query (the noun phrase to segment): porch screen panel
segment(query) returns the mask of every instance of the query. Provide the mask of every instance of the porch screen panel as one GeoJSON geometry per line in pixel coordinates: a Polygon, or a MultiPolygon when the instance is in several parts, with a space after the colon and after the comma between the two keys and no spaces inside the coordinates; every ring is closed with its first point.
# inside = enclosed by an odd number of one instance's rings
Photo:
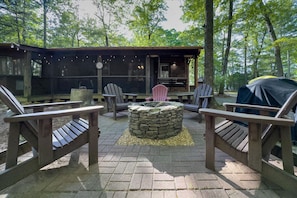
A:
{"type": "Polygon", "coordinates": [[[106,84],[110,83],[114,83],[121,87],[124,92],[128,92],[145,93],[145,56],[127,55],[121,55],[119,56],[113,55],[111,56],[103,56],[102,59],[103,64],[102,75],[103,80],[102,87],[106,86],[106,84]]]}

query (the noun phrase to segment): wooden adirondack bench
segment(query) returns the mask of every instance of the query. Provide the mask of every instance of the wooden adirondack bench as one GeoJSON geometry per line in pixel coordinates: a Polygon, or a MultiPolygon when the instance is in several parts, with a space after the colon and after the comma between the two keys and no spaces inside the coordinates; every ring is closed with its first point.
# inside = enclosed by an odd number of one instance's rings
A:
{"type": "Polygon", "coordinates": [[[185,110],[198,113],[198,120],[199,124],[202,120],[202,117],[198,110],[201,108],[207,108],[209,105],[211,98],[213,98],[212,92],[212,88],[210,85],[206,84],[200,84],[196,89],[195,87],[194,93],[187,93],[177,94],[178,98],[180,102],[183,102],[183,96],[187,96],[188,100],[188,103],[185,103],[184,106],[184,110],[185,110]]]}
{"type": "Polygon", "coordinates": [[[170,100],[170,97],[167,96],[168,92],[168,88],[164,85],[160,84],[157,85],[152,88],[152,97],[148,97],[147,96],[146,101],[166,101],[170,100]]]}
{"type": "Polygon", "coordinates": [[[136,102],[137,94],[129,93],[123,93],[122,88],[112,83],[108,83],[104,88],[104,94],[102,94],[104,97],[106,104],[107,110],[108,112],[113,111],[113,117],[116,121],[116,116],[117,112],[121,111],[126,110],[128,109],[128,105],[132,104],[128,102],[130,96],[132,96],[132,101],[135,102],[136,102]]]}
{"type": "Polygon", "coordinates": [[[88,143],[89,151],[89,164],[98,163],[98,138],[99,134],[98,127],[98,118],[99,110],[103,108],[103,106],[92,106],[79,108],[80,102],[65,102],[37,104],[22,106],[9,90],[0,84],[0,98],[8,107],[12,111],[12,115],[3,119],[10,124],[9,130],[7,150],[1,153],[0,156],[2,157],[6,156],[5,170],[0,173],[0,189],[3,189],[15,183],[21,179],[37,171],[41,168],[49,164],[63,156],[88,143]],[[53,124],[52,122],[53,118],[62,117],[64,116],[72,116],[73,119],[60,128],[52,131],[53,124]],[[33,157],[23,162],[18,163],[18,156],[28,151],[31,147],[33,151],[33,157]],[[58,106],[62,105],[69,105],[73,108],[62,110],[44,111],[46,107],[58,106]],[[88,121],[78,117],[81,115],[88,115],[88,121]],[[20,136],[24,137],[25,143],[20,144],[19,142],[20,136]],[[32,113],[27,113],[30,108],[32,113]]]}
{"type": "Polygon", "coordinates": [[[275,182],[283,188],[296,193],[297,178],[294,174],[293,156],[292,152],[291,133],[291,127],[295,124],[293,120],[284,118],[292,109],[296,107],[297,101],[297,91],[295,91],[288,99],[282,108],[269,107],[265,106],[227,103],[224,104],[227,111],[211,109],[200,109],[200,113],[205,114],[206,130],[205,136],[206,142],[206,167],[215,171],[215,148],[217,148],[228,154],[237,160],[258,171],[266,178],[273,182],[275,182]],[[281,143],[282,151],[283,169],[280,169],[268,162],[271,151],[278,141],[281,143]],[[256,115],[233,112],[237,108],[244,108],[256,110],[260,111],[260,115],[256,115]],[[215,119],[219,117],[226,119],[215,126],[215,119]],[[274,111],[275,117],[268,116],[274,111]]]}

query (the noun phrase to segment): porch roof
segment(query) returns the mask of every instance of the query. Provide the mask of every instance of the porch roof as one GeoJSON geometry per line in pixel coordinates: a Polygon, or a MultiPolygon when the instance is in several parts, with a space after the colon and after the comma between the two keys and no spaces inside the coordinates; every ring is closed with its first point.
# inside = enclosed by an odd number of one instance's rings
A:
{"type": "Polygon", "coordinates": [[[136,55],[134,54],[141,55],[168,55],[199,56],[202,48],[204,47],[198,46],[179,46],[175,47],[169,46],[147,47],[91,47],[87,47],[65,48],[43,48],[26,45],[11,43],[0,43],[0,50],[14,49],[15,48],[20,50],[24,50],[29,51],[40,53],[45,53],[53,55],[62,53],[67,54],[71,54],[75,55],[80,54],[96,54],[100,53],[100,55],[108,55],[112,54],[121,55],[136,55]]]}

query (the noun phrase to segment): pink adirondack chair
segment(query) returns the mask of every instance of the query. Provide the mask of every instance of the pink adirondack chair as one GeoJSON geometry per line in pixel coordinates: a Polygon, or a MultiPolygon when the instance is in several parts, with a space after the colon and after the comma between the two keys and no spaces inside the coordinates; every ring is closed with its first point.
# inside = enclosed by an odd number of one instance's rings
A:
{"type": "Polygon", "coordinates": [[[166,101],[170,100],[170,97],[167,97],[168,92],[168,88],[165,86],[161,84],[159,84],[155,86],[152,89],[152,97],[148,97],[147,96],[146,101],[166,101]]]}

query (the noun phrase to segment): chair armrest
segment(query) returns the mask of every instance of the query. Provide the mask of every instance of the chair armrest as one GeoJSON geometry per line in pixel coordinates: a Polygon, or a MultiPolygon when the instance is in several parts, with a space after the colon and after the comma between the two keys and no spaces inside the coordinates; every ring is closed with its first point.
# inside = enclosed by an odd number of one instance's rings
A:
{"type": "Polygon", "coordinates": [[[115,98],[116,96],[117,95],[107,94],[102,94],[102,96],[111,98],[115,98]]]}
{"type": "Polygon", "coordinates": [[[267,124],[272,124],[282,126],[294,126],[294,121],[290,119],[278,118],[268,116],[240,113],[227,111],[214,109],[202,108],[198,111],[206,116],[217,117],[226,118],[224,119],[239,121],[252,123],[267,124]]]}
{"type": "Polygon", "coordinates": [[[129,96],[138,96],[138,94],[132,93],[123,93],[124,95],[129,96]]]}
{"type": "Polygon", "coordinates": [[[88,106],[86,107],[75,108],[60,110],[48,111],[32,113],[17,115],[10,117],[8,117],[4,118],[4,121],[7,122],[19,122],[31,120],[41,120],[48,119],[56,117],[70,116],[81,115],[85,115],[91,113],[99,112],[103,107],[104,106],[88,106]]]}
{"type": "Polygon", "coordinates": [[[209,95],[205,96],[199,96],[199,98],[212,98],[214,96],[212,95],[209,95]]]}
{"type": "Polygon", "coordinates": [[[144,99],[147,101],[152,101],[154,99],[152,97],[148,97],[144,99]]]}
{"type": "Polygon", "coordinates": [[[223,103],[224,107],[225,105],[226,110],[230,111],[234,111],[235,108],[241,108],[245,109],[258,110],[264,112],[278,112],[280,108],[276,107],[265,106],[257,105],[246,104],[236,103],[223,103]]]}
{"type": "Polygon", "coordinates": [[[187,103],[191,103],[191,97],[194,96],[194,92],[190,92],[186,93],[179,93],[175,95],[178,97],[179,102],[181,102],[182,104],[183,100],[183,96],[187,96],[187,101],[188,99],[187,103]]]}
{"type": "Polygon", "coordinates": [[[23,107],[26,109],[32,109],[36,112],[37,111],[43,111],[45,107],[46,108],[48,107],[63,106],[68,105],[74,108],[77,107],[79,107],[82,102],[83,101],[68,101],[66,102],[60,102],[48,103],[34,104],[24,105],[23,107]]]}
{"type": "Polygon", "coordinates": [[[102,94],[102,97],[103,95],[105,101],[107,105],[106,106],[108,113],[111,108],[114,112],[116,108],[116,95],[110,94],[102,94]]]}
{"type": "Polygon", "coordinates": [[[192,92],[188,92],[190,93],[178,93],[175,95],[183,97],[184,96],[193,96],[195,94],[192,92]]]}
{"type": "Polygon", "coordinates": [[[137,99],[138,94],[130,93],[123,93],[123,94],[125,97],[125,102],[128,102],[129,96],[132,96],[132,101],[135,102],[136,102],[136,97],[137,99]]]}

